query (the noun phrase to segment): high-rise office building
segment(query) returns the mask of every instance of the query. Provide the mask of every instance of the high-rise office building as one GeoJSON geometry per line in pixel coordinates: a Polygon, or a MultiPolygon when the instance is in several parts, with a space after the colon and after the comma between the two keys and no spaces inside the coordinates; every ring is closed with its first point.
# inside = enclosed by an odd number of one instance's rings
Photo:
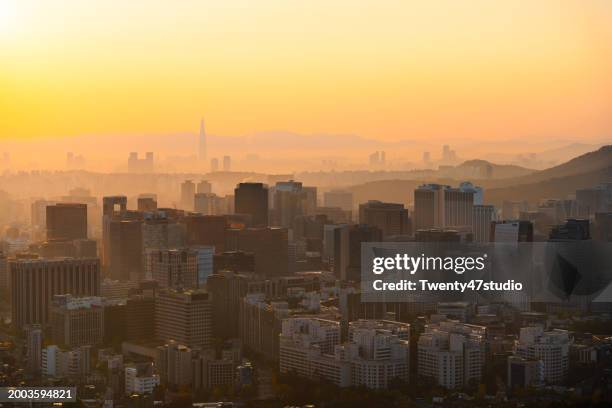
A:
{"type": "Polygon", "coordinates": [[[26,342],[25,347],[27,362],[27,368],[29,373],[35,375],[40,373],[42,364],[43,331],[40,324],[33,324],[25,326],[25,336],[26,342]]]}
{"type": "Polygon", "coordinates": [[[104,331],[104,308],[103,299],[99,297],[81,297],[77,298],[67,294],[54,296],[50,314],[51,329],[53,341],[57,344],[69,347],[73,347],[87,345],[94,345],[103,341],[104,331]]]}
{"type": "Polygon", "coordinates": [[[182,209],[192,211],[194,207],[194,199],[196,188],[195,184],[190,180],[185,180],[181,185],[181,197],[180,201],[182,209]]]}
{"type": "Polygon", "coordinates": [[[70,293],[76,296],[98,296],[100,292],[100,265],[98,259],[83,259],[19,259],[11,260],[9,264],[11,279],[11,310],[12,322],[15,328],[21,329],[28,324],[40,324],[44,327],[48,321],[53,296],[70,293]]]}
{"type": "Polygon", "coordinates": [[[210,246],[214,247],[216,253],[220,253],[225,250],[226,232],[226,226],[227,222],[225,216],[209,215],[191,214],[184,217],[181,221],[185,228],[186,246],[210,246]]]}
{"type": "Polygon", "coordinates": [[[141,294],[130,296],[126,301],[126,339],[129,341],[136,341],[144,339],[149,339],[155,337],[155,319],[151,317],[155,316],[155,297],[141,294]]]}
{"type": "Polygon", "coordinates": [[[287,274],[289,269],[288,246],[288,230],[284,228],[246,228],[237,230],[228,230],[228,240],[229,250],[237,250],[253,253],[255,258],[255,273],[266,276],[282,276],[287,274]]]}
{"type": "Polygon", "coordinates": [[[359,282],[361,279],[361,244],[365,242],[382,242],[382,232],[378,227],[366,225],[345,225],[334,229],[334,251],[333,268],[335,276],[342,280],[347,280],[359,282]]]}
{"type": "Polygon", "coordinates": [[[108,261],[108,274],[111,279],[123,281],[139,281],[144,279],[143,248],[142,221],[135,219],[114,219],[109,222],[108,261]]]}
{"type": "Polygon", "coordinates": [[[474,242],[483,243],[491,241],[491,222],[496,220],[496,211],[494,205],[473,205],[472,229],[474,242]]]}
{"type": "Polygon", "coordinates": [[[473,205],[483,205],[484,201],[484,193],[483,188],[479,186],[474,186],[470,181],[466,181],[459,184],[459,189],[466,192],[473,192],[473,205]]]}
{"type": "Polygon", "coordinates": [[[47,240],[68,240],[87,239],[87,204],[65,203],[56,203],[58,204],[46,206],[46,216],[47,240]]]}
{"type": "Polygon", "coordinates": [[[152,212],[156,210],[157,210],[157,202],[155,198],[153,197],[138,197],[137,201],[137,205],[138,211],[145,212],[152,212]]]}
{"type": "Polygon", "coordinates": [[[4,253],[0,249],[0,294],[8,294],[9,290],[9,276],[8,259],[4,253]]]}
{"type": "Polygon", "coordinates": [[[472,225],[474,198],[479,191],[479,187],[475,187],[469,183],[464,183],[460,188],[452,188],[446,185],[432,184],[427,184],[419,186],[414,192],[414,222],[415,230],[423,229],[453,227],[471,227],[472,225]]]}
{"type": "Polygon", "coordinates": [[[107,196],[103,198],[102,225],[102,248],[101,255],[102,253],[101,261],[105,271],[108,273],[108,271],[110,260],[110,223],[113,219],[121,217],[127,210],[127,196],[107,196]]]}
{"type": "Polygon", "coordinates": [[[268,227],[268,189],[266,185],[262,183],[240,183],[235,189],[234,200],[235,198],[235,212],[239,214],[247,214],[251,216],[251,222],[254,227],[268,227]]]}
{"type": "Polygon", "coordinates": [[[296,182],[292,180],[289,181],[277,182],[272,191],[273,201],[273,225],[289,228],[293,228],[293,223],[296,218],[300,216],[316,214],[317,200],[317,192],[316,187],[309,187],[303,186],[301,182],[296,182]]]}
{"type": "Polygon", "coordinates": [[[612,183],[606,183],[590,188],[585,188],[576,190],[576,198],[578,214],[581,218],[591,218],[598,212],[609,211],[612,207],[612,183]]]}
{"type": "Polygon", "coordinates": [[[253,253],[241,251],[227,251],[225,252],[214,255],[213,266],[214,273],[221,271],[246,272],[254,273],[255,269],[255,258],[253,253]]]}
{"type": "Polygon", "coordinates": [[[153,250],[150,254],[152,278],[159,283],[160,288],[188,289],[193,288],[203,288],[208,278],[213,272],[213,261],[214,247],[196,247],[177,249],[153,250]]]}
{"type": "Polygon", "coordinates": [[[359,206],[359,223],[376,227],[380,229],[382,233],[383,239],[390,236],[407,235],[411,233],[410,228],[410,220],[408,214],[408,210],[404,208],[404,204],[386,203],[378,201],[369,201],[359,206]]]}
{"type": "Polygon", "coordinates": [[[261,289],[262,278],[258,278],[254,275],[249,273],[245,274],[222,270],[212,275],[207,282],[207,289],[212,296],[213,306],[213,331],[215,337],[226,338],[238,337],[240,324],[242,300],[248,293],[255,292],[259,292],[261,289]]]}
{"type": "Polygon", "coordinates": [[[418,187],[414,192],[414,214],[413,219],[415,231],[422,229],[437,228],[443,228],[445,225],[445,210],[444,193],[445,189],[450,187],[437,184],[426,184],[418,187]]]}
{"type": "Polygon", "coordinates": [[[197,290],[177,291],[169,289],[160,291],[157,295],[155,302],[156,338],[164,342],[172,340],[190,347],[199,347],[204,349],[212,346],[212,299],[208,292],[197,290]]]}

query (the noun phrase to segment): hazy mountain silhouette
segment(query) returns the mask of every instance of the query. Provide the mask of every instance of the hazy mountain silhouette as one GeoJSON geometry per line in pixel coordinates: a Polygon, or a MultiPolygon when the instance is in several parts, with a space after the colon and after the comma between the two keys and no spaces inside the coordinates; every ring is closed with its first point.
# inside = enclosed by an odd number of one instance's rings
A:
{"type": "MultiPolygon", "coordinates": [[[[483,165],[491,165],[495,171],[518,172],[525,172],[529,174],[516,177],[493,179],[474,180],[476,184],[481,185],[485,190],[485,202],[499,206],[505,200],[527,200],[533,202],[548,198],[564,198],[575,193],[576,189],[589,187],[606,182],[612,182],[612,146],[608,145],[597,150],[580,156],[560,165],[541,171],[535,171],[515,166],[498,165],[482,160],[472,160],[457,166],[458,170],[466,166],[483,165]]],[[[420,179],[408,180],[390,179],[355,185],[348,188],[353,192],[356,202],[362,202],[372,199],[391,202],[412,203],[413,199],[413,190],[426,180],[420,179]]],[[[437,177],[433,174],[426,182],[432,182],[456,186],[461,177],[445,178],[437,177]]]]}

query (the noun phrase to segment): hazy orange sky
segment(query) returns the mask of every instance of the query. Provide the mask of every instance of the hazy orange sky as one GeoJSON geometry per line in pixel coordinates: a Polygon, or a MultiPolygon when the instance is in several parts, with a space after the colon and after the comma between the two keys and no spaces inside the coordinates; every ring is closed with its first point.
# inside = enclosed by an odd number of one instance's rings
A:
{"type": "Polygon", "coordinates": [[[219,135],[236,135],[276,129],[305,133],[356,134],[385,140],[465,137],[486,138],[554,138],[562,135],[598,139],[612,136],[612,0],[504,1],[477,0],[421,1],[325,1],[241,0],[205,1],[60,1],[0,0],[0,138],[48,137],[89,134],[133,134],[195,131],[200,116],[206,116],[209,131],[219,135]]]}

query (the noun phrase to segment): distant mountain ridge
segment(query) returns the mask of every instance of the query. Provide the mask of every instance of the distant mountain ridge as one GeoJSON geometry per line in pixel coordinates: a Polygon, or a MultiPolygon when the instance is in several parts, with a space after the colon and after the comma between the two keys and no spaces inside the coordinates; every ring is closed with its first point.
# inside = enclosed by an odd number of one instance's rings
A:
{"type": "MultiPolygon", "coordinates": [[[[513,171],[523,171],[529,174],[509,178],[472,180],[484,188],[484,202],[500,206],[504,200],[526,200],[533,202],[548,198],[563,198],[575,194],[576,189],[591,187],[601,183],[612,182],[612,145],[606,145],[597,150],[576,157],[562,164],[540,171],[535,171],[518,166],[494,164],[484,160],[472,160],[465,162],[458,166],[491,165],[495,169],[511,167],[513,171]]],[[[352,186],[348,189],[353,192],[355,197],[355,202],[362,202],[372,199],[409,204],[413,202],[413,190],[425,181],[421,180],[396,180],[376,181],[352,186]]],[[[457,179],[446,177],[434,177],[426,182],[457,185],[457,179]]]]}

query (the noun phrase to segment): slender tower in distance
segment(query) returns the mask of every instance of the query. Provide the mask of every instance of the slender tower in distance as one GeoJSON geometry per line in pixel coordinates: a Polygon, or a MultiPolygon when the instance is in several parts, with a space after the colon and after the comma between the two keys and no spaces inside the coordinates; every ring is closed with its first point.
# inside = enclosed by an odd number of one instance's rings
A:
{"type": "Polygon", "coordinates": [[[198,157],[199,161],[203,163],[205,162],[207,157],[206,140],[205,127],[204,123],[204,119],[202,118],[200,123],[199,142],[199,146],[198,157]]]}

